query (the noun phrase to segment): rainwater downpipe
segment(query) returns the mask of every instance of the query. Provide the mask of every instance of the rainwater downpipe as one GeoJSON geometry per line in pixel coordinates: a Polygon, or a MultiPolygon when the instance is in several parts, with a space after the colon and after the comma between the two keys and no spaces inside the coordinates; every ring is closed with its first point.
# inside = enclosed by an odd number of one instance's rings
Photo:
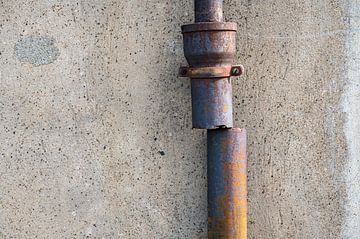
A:
{"type": "Polygon", "coordinates": [[[236,37],[237,23],[224,22],[223,15],[223,0],[195,0],[195,23],[182,26],[184,53],[189,66],[180,67],[179,76],[191,78],[192,116],[193,128],[207,129],[207,145],[208,215],[208,239],[247,239],[247,197],[246,130],[238,128],[233,128],[232,91],[231,77],[240,76],[244,70],[241,65],[232,65],[236,55],[236,37]]]}

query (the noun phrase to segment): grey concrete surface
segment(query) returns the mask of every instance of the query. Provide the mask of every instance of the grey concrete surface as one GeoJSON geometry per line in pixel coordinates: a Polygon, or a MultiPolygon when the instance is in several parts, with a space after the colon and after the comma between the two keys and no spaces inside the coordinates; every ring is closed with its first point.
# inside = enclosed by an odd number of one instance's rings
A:
{"type": "MultiPolygon", "coordinates": [[[[193,21],[192,0],[137,0],[121,1],[99,0],[0,0],[0,238],[206,238],[206,131],[191,129],[190,93],[189,80],[176,77],[178,67],[184,63],[180,25],[193,21]]],[[[360,238],[360,191],[359,180],[360,128],[359,124],[360,82],[359,63],[360,45],[360,2],[353,0],[290,1],[286,0],[225,0],[225,18],[239,23],[237,63],[242,63],[247,71],[244,77],[234,80],[234,97],[235,125],[248,128],[249,235],[251,239],[284,238],[360,238]]]]}

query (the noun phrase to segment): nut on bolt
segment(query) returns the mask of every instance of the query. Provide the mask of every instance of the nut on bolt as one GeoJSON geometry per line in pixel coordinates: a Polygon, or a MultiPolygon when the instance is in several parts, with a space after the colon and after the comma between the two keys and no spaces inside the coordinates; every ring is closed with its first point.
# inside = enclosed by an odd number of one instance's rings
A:
{"type": "Polygon", "coordinates": [[[236,66],[232,66],[231,72],[231,76],[239,76],[243,74],[244,72],[244,67],[241,65],[234,65],[236,66]]]}

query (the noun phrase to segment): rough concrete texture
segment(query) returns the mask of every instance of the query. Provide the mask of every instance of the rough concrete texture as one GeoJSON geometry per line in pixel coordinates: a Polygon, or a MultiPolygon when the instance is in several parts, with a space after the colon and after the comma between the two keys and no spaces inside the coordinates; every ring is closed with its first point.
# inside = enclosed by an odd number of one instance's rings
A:
{"type": "MultiPolygon", "coordinates": [[[[206,200],[206,132],[201,130],[191,130],[190,97],[189,80],[177,78],[178,67],[184,63],[180,25],[193,21],[192,0],[136,0],[126,1],[94,0],[0,0],[0,238],[206,238],[207,223],[206,200]]],[[[248,128],[249,238],[359,238],[360,221],[359,156],[360,152],[359,99],[360,3],[355,0],[290,1],[286,0],[225,0],[225,18],[239,23],[237,63],[243,63],[247,70],[245,76],[234,82],[234,113],[236,126],[248,128]]]]}

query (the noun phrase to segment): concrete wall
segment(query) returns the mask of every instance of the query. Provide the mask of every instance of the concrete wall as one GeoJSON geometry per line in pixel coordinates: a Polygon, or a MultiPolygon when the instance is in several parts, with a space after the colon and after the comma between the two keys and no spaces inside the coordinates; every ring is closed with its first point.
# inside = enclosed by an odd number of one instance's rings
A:
{"type": "MultiPolygon", "coordinates": [[[[184,63],[180,25],[193,21],[192,0],[131,0],[127,1],[93,0],[0,0],[0,238],[206,238],[206,131],[191,130],[190,95],[189,80],[177,78],[177,68],[184,63]]],[[[354,239],[360,236],[360,161],[360,32],[360,2],[355,0],[290,1],[286,0],[225,0],[225,13],[227,20],[239,23],[237,63],[243,63],[247,70],[246,75],[234,82],[234,108],[237,127],[246,127],[248,132],[249,238],[333,238],[354,239]]]]}

